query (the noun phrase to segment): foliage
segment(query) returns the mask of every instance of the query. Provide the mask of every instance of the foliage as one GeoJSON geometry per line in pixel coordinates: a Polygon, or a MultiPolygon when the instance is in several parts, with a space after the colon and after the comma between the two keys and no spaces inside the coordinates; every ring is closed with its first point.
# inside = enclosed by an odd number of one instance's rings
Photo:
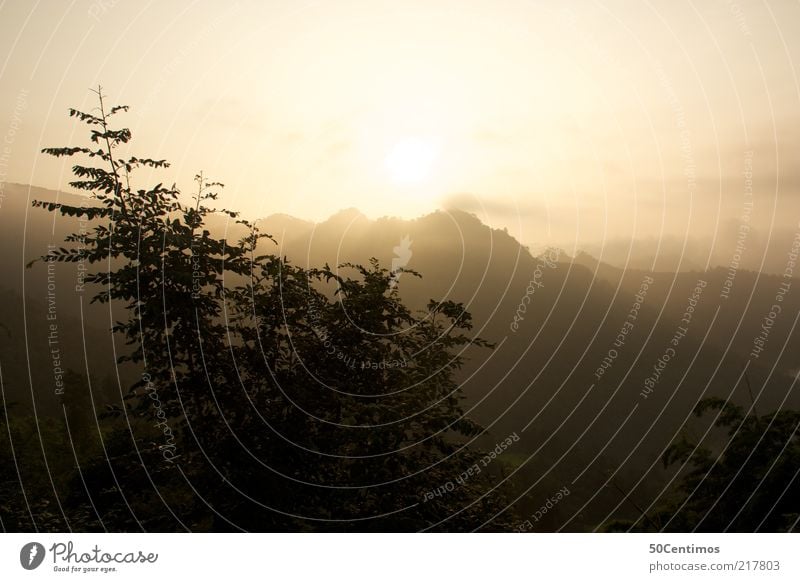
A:
{"type": "MultiPolygon", "coordinates": [[[[164,170],[168,162],[120,154],[129,147],[131,131],[111,128],[111,119],[128,107],[108,107],[98,87],[99,108],[88,113],[70,109],[70,115],[89,126],[91,147],[46,148],[43,152],[59,157],[80,156],[84,161],[73,166],[73,187],[91,196],[83,206],[36,202],[32,205],[89,221],[88,231],[67,236],[67,246],[50,255],[60,262],[86,261],[94,267],[84,280],[96,290],[91,301],[106,303],[123,316],[112,328],[129,346],[119,363],[138,367],[139,377],[123,400],[97,419],[99,438],[82,445],[81,471],[66,471],[75,494],[63,499],[63,523],[74,530],[145,530],[416,530],[444,520],[447,529],[468,529],[505,506],[499,496],[489,496],[461,511],[488,488],[478,477],[435,501],[422,502],[425,493],[452,480],[481,456],[467,441],[483,430],[463,414],[461,389],[454,378],[467,345],[492,346],[469,335],[472,320],[461,303],[431,301],[423,313],[412,313],[399,298],[395,274],[376,263],[304,269],[264,250],[270,238],[233,212],[208,207],[223,185],[197,175],[197,190],[189,204],[176,186],[135,187],[136,169],[164,170]],[[212,235],[207,219],[221,212],[245,226],[249,234],[234,243],[212,235]]],[[[36,528],[65,529],[57,520],[44,521],[33,516],[36,528]]]]}
{"type": "Polygon", "coordinates": [[[717,532],[790,531],[795,528],[800,517],[800,481],[797,476],[800,465],[800,411],[786,410],[760,415],[719,398],[709,398],[701,401],[694,410],[698,417],[715,412],[714,426],[724,431],[723,443],[715,447],[697,441],[684,432],[665,452],[662,459],[665,466],[680,466],[679,483],[652,513],[636,523],[615,523],[613,529],[717,532]]]}

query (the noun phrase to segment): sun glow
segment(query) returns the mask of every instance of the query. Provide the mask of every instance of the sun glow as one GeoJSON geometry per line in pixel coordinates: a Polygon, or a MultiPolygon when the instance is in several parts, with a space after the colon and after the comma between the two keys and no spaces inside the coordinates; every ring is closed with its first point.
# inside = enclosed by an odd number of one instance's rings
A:
{"type": "Polygon", "coordinates": [[[407,137],[395,143],[391,150],[384,159],[384,166],[395,183],[416,184],[423,182],[429,178],[434,165],[439,155],[440,146],[433,138],[413,137],[407,137]]]}

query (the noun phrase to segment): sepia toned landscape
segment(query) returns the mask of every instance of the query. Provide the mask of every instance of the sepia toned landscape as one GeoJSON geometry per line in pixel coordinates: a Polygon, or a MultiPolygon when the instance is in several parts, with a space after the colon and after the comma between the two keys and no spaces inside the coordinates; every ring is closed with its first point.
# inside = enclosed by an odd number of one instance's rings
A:
{"type": "Polygon", "coordinates": [[[0,527],[6,532],[791,532],[800,524],[800,163],[798,4],[569,2],[254,2],[242,0],[230,5],[175,3],[146,7],[123,1],[0,5],[0,317],[0,527]]]}

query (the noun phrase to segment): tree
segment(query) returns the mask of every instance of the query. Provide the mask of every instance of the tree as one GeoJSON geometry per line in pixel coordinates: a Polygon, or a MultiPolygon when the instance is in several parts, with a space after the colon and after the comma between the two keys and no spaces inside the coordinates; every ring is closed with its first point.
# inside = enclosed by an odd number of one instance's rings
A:
{"type": "Polygon", "coordinates": [[[709,398],[701,401],[694,410],[696,417],[716,411],[714,426],[724,430],[726,438],[715,447],[697,441],[684,432],[663,454],[664,467],[681,465],[680,480],[665,500],[645,519],[632,524],[616,524],[617,528],[684,532],[689,531],[716,532],[793,531],[800,518],[800,480],[797,475],[800,464],[800,411],[783,410],[759,416],[754,410],[748,411],[721,398],[709,398]]]}
{"type": "MultiPolygon", "coordinates": [[[[431,301],[425,313],[413,314],[400,299],[394,274],[377,264],[304,269],[263,250],[270,238],[248,221],[239,220],[248,234],[234,244],[213,235],[207,219],[218,211],[205,205],[223,186],[196,175],[197,190],[191,204],[184,204],[176,186],[133,187],[134,173],[138,168],[165,169],[166,161],[119,155],[119,150],[132,139],[129,129],[111,129],[110,120],[127,106],[106,107],[101,88],[97,89],[99,108],[89,113],[71,109],[69,114],[89,126],[92,147],[47,148],[43,152],[56,156],[86,156],[93,165],[75,165],[73,187],[90,193],[93,203],[81,206],[34,202],[35,206],[92,221],[88,234],[67,236],[68,246],[51,254],[57,261],[84,261],[99,266],[84,279],[98,290],[91,299],[121,307],[122,319],[113,327],[130,348],[119,359],[140,371],[124,403],[111,409],[103,421],[114,427],[103,452],[80,477],[112,529],[173,530],[419,529],[453,515],[445,527],[462,530],[504,507],[502,499],[490,495],[465,511],[458,511],[481,494],[487,477],[476,475],[433,503],[425,494],[455,479],[481,455],[465,441],[483,430],[463,415],[461,390],[453,375],[463,364],[461,350],[469,344],[490,347],[485,341],[468,336],[472,319],[460,303],[431,301]]],[[[222,210],[231,219],[238,213],[222,210]]]]}

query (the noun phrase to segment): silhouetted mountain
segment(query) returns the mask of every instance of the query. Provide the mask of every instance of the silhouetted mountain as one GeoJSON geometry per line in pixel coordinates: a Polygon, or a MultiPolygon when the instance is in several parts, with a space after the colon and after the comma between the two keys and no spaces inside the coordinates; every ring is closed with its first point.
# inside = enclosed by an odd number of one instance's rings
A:
{"type": "MultiPolygon", "coordinates": [[[[34,199],[78,205],[92,203],[88,199],[75,195],[16,184],[7,184],[0,214],[0,243],[4,251],[0,255],[0,267],[4,275],[0,283],[0,317],[5,329],[0,331],[4,390],[6,399],[28,409],[32,406],[30,394],[36,394],[37,413],[52,413],[60,408],[60,399],[56,393],[58,370],[72,370],[84,374],[90,371],[99,404],[106,400],[101,393],[110,390],[119,391],[119,386],[110,387],[115,374],[115,348],[110,330],[113,319],[108,305],[92,304],[88,300],[92,296],[81,287],[85,269],[98,267],[75,263],[46,263],[39,260],[31,269],[25,266],[48,252],[48,244],[63,248],[65,235],[81,230],[78,220],[32,208],[29,203],[34,199]],[[104,379],[104,386],[100,386],[99,379],[104,379]]],[[[120,352],[126,349],[124,345],[116,345],[120,352]]]]}
{"type": "MultiPolygon", "coordinates": [[[[790,388],[798,337],[789,333],[794,321],[790,314],[776,322],[763,352],[747,361],[777,291],[779,278],[740,271],[726,300],[719,299],[728,272],[718,268],[707,272],[661,273],[618,269],[581,255],[574,261],[561,253],[554,269],[530,253],[505,232],[484,226],[474,215],[458,211],[440,211],[414,220],[386,219],[326,220],[310,232],[284,237],[283,253],[303,265],[365,261],[373,255],[390,266],[396,245],[408,236],[411,254],[406,266],[423,274],[422,280],[404,274],[398,284],[407,303],[420,307],[428,298],[440,296],[464,303],[472,314],[478,334],[499,345],[492,354],[474,350],[463,377],[475,418],[500,435],[527,428],[521,449],[534,454],[522,469],[531,483],[539,480],[533,498],[571,482],[584,468],[585,494],[572,495],[561,511],[570,511],[593,499],[580,513],[590,524],[602,521],[621,500],[616,490],[595,491],[604,469],[619,469],[616,477],[644,507],[659,494],[667,477],[658,460],[702,397],[719,396],[750,407],[752,393],[760,410],[771,410],[799,404],[790,388]],[[533,279],[535,290],[515,331],[511,326],[533,279]],[[650,282],[635,321],[628,318],[644,281],[650,282]],[[662,371],[654,369],[672,346],[676,351],[662,371]],[[655,374],[659,381],[645,399],[641,394],[655,374]],[[705,283],[694,306],[690,298],[699,280],[705,283]],[[597,376],[611,350],[616,350],[612,365],[597,376]],[[690,324],[680,322],[689,307],[692,311],[690,324]],[[671,343],[682,328],[687,328],[675,346],[671,343]],[[624,345],[614,345],[624,328],[624,345]],[[747,378],[740,376],[747,362],[747,378]]],[[[783,306],[787,313],[797,313],[800,297],[788,295],[783,306]]],[[[618,510],[636,513],[628,501],[618,510]]]]}
{"type": "MultiPolygon", "coordinates": [[[[461,302],[472,315],[476,334],[496,344],[494,351],[467,347],[468,363],[459,376],[468,397],[468,413],[492,431],[484,440],[490,444],[515,432],[522,437],[507,468],[524,486],[520,507],[535,506],[559,487],[568,486],[573,491],[541,525],[544,530],[568,520],[567,530],[604,522],[613,517],[640,517],[630,500],[645,508],[660,495],[672,474],[663,469],[659,458],[681,430],[700,398],[716,396],[767,411],[800,405],[790,386],[797,367],[798,336],[792,332],[800,305],[800,295],[791,292],[777,300],[782,278],[738,270],[729,288],[727,268],[676,273],[616,268],[583,253],[572,259],[556,249],[536,257],[505,231],[489,228],[474,215],[460,211],[440,211],[412,220],[393,218],[370,219],[350,208],[316,225],[287,215],[272,215],[257,223],[278,242],[262,241],[260,251],[279,254],[304,267],[350,263],[365,264],[374,256],[388,269],[407,268],[423,274],[399,273],[396,280],[406,304],[420,309],[433,297],[461,302]],[[764,340],[762,325],[774,303],[783,307],[764,340]],[[615,488],[601,488],[609,471],[631,498],[625,499],[615,488]]],[[[15,362],[21,355],[19,342],[46,346],[44,292],[48,285],[43,264],[27,271],[22,266],[78,225],[58,222],[53,228],[53,214],[28,209],[28,187],[9,185],[1,214],[4,272],[11,274],[3,284],[10,299],[1,303],[15,349],[7,352],[15,362]]],[[[106,375],[111,361],[108,308],[88,307],[75,290],[75,265],[57,265],[59,321],[64,323],[65,344],[83,345],[82,331],[92,329],[86,336],[91,369],[106,375]]],[[[247,231],[231,219],[216,217],[210,227],[232,241],[247,231]]],[[[21,392],[29,385],[4,356],[3,370],[14,391],[21,392]]],[[[40,376],[32,385],[48,386],[47,352],[34,353],[40,376]]],[[[72,369],[86,369],[81,349],[64,357],[72,369]]],[[[33,188],[31,198],[54,199],[56,193],[33,188]]],[[[710,421],[691,421],[701,433],[710,421]]]]}
{"type": "Polygon", "coordinates": [[[727,268],[733,264],[739,269],[781,275],[785,269],[787,257],[798,229],[774,226],[767,231],[760,230],[751,224],[743,225],[736,221],[729,220],[717,228],[716,234],[703,237],[652,236],[635,239],[611,237],[593,244],[585,243],[580,246],[581,250],[607,264],[618,268],[672,272],[688,272],[717,267],[727,268]]]}

